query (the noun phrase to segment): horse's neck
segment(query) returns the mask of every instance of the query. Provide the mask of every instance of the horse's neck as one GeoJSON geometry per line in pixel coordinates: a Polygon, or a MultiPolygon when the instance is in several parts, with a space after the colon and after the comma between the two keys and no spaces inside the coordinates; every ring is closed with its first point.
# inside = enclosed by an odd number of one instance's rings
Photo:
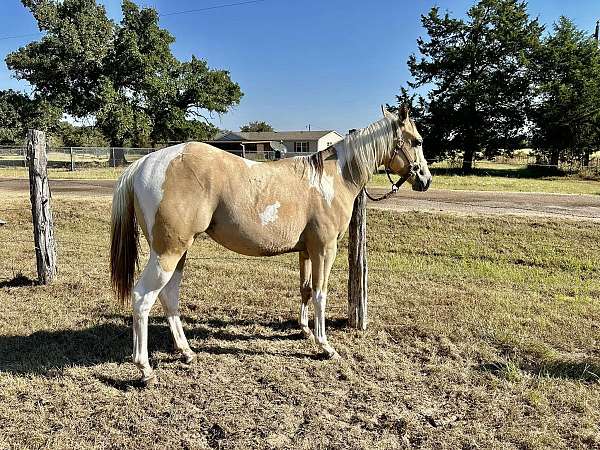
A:
{"type": "MultiPolygon", "coordinates": [[[[337,172],[343,179],[344,183],[353,196],[353,198],[356,198],[360,192],[366,185],[370,179],[370,176],[359,175],[364,172],[360,167],[357,167],[357,159],[349,155],[342,140],[340,143],[335,145],[337,160],[338,171],[337,172]]],[[[369,168],[368,167],[370,175],[379,166],[387,164],[389,156],[386,152],[382,152],[376,156],[375,167],[369,168]]]]}

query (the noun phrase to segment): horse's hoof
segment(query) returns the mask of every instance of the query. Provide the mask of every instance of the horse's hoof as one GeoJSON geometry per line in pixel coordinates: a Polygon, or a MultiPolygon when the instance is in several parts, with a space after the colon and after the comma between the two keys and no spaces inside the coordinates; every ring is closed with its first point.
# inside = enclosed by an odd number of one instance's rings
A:
{"type": "Polygon", "coordinates": [[[325,359],[336,360],[340,360],[341,358],[337,351],[330,346],[327,346],[322,349],[322,353],[325,358],[325,359]]]}
{"type": "Polygon", "coordinates": [[[155,385],[157,382],[157,377],[155,373],[153,373],[148,376],[145,376],[141,378],[141,384],[145,387],[149,387],[155,385]]]}
{"type": "Polygon", "coordinates": [[[339,355],[337,351],[333,350],[331,353],[327,353],[329,359],[332,360],[341,360],[341,356],[339,355]]]}
{"type": "Polygon", "coordinates": [[[183,362],[186,364],[190,364],[195,361],[197,356],[196,355],[194,352],[190,351],[189,352],[185,352],[182,354],[183,362]]]}
{"type": "Polygon", "coordinates": [[[313,342],[315,341],[314,336],[310,328],[306,327],[302,327],[301,330],[303,337],[311,342],[315,343],[313,342]]]}

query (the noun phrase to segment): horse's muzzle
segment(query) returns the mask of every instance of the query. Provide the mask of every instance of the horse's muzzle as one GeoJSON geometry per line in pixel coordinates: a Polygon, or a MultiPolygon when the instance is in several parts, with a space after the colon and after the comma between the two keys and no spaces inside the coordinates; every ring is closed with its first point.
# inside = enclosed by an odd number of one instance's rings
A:
{"type": "Polygon", "coordinates": [[[415,179],[412,185],[413,191],[423,192],[427,191],[431,184],[432,180],[432,175],[424,175],[418,172],[415,175],[415,179]]]}

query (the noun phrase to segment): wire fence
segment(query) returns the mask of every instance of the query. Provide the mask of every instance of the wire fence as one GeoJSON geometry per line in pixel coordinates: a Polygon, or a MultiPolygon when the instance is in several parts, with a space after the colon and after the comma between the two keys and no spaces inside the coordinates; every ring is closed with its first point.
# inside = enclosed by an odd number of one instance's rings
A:
{"type": "MultiPolygon", "coordinates": [[[[87,169],[112,168],[128,164],[164,147],[148,148],[102,147],[48,147],[48,167],[51,171],[56,169],[73,171],[87,169]]],[[[588,171],[595,174],[600,174],[600,156],[593,156],[587,161],[575,157],[561,160],[557,163],[552,163],[548,158],[538,155],[525,155],[519,154],[511,156],[499,156],[489,159],[476,159],[470,162],[473,168],[486,169],[494,169],[494,165],[499,166],[553,168],[569,172],[588,171]]],[[[255,161],[267,161],[308,155],[308,152],[281,152],[274,150],[267,150],[259,152],[255,150],[235,150],[227,150],[233,154],[255,161]]],[[[26,167],[26,146],[0,146],[0,167],[26,167]]],[[[461,157],[454,158],[436,158],[428,159],[428,163],[435,168],[459,169],[465,164],[461,157]]]]}
{"type": "MultiPolygon", "coordinates": [[[[115,167],[119,165],[130,163],[154,151],[158,150],[158,148],[135,148],[113,147],[49,147],[47,153],[49,169],[65,169],[72,170],[111,167],[115,167]]],[[[0,146],[0,167],[26,167],[26,146],[0,146]]]]}

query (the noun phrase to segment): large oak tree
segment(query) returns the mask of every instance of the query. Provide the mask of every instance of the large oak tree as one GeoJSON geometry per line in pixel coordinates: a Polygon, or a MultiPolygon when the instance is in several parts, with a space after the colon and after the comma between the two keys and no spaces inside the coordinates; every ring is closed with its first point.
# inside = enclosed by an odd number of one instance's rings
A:
{"type": "Polygon", "coordinates": [[[66,113],[76,118],[92,118],[108,139],[112,146],[141,145],[161,141],[207,138],[215,130],[205,116],[211,112],[224,113],[232,106],[238,103],[242,95],[239,86],[232,81],[227,71],[210,69],[206,61],[194,56],[188,61],[180,61],[173,54],[170,47],[175,39],[168,31],[160,27],[158,12],[152,8],[139,8],[132,0],[124,0],[122,4],[123,20],[117,24],[107,17],[105,8],[94,0],[22,0],[24,5],[30,9],[45,35],[39,41],[33,42],[8,55],[6,61],[9,68],[15,71],[17,77],[28,81],[34,87],[34,96],[60,108],[66,113]]]}

